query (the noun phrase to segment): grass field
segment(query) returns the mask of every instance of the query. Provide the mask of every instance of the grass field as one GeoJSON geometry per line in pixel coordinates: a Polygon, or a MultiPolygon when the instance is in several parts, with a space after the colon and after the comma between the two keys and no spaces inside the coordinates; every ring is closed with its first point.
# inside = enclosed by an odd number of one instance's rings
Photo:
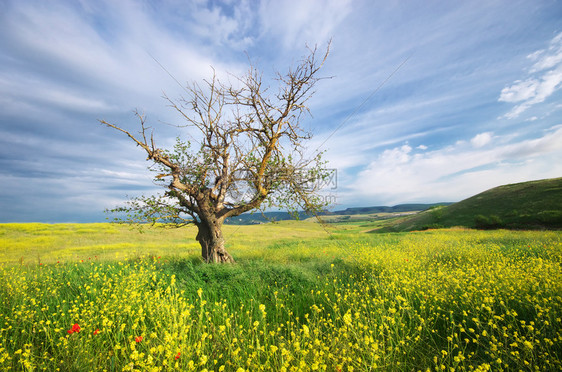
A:
{"type": "Polygon", "coordinates": [[[364,234],[375,225],[356,221],[345,224],[330,224],[328,234],[321,225],[309,222],[290,222],[253,226],[225,226],[227,247],[239,263],[215,266],[202,264],[194,230],[146,229],[143,233],[120,226],[104,224],[0,224],[0,367],[4,370],[91,371],[95,370],[184,371],[375,371],[497,371],[562,371],[562,232],[446,230],[388,234],[364,234]]]}

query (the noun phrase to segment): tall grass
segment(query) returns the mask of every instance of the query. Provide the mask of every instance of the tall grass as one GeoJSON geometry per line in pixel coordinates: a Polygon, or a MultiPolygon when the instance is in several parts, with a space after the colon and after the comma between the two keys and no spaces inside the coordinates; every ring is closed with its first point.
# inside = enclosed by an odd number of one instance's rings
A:
{"type": "MultiPolygon", "coordinates": [[[[55,262],[57,248],[33,247],[52,261],[11,261],[0,267],[0,367],[6,370],[114,371],[119,370],[200,370],[250,371],[265,370],[384,371],[562,370],[562,234],[554,232],[519,232],[431,231],[420,233],[379,235],[357,234],[358,226],[327,237],[316,224],[288,224],[239,228],[229,244],[238,264],[213,266],[200,263],[197,252],[179,254],[165,245],[179,237],[170,236],[149,248],[149,236],[162,237],[160,229],[141,235],[112,226],[99,226],[103,229],[115,229],[111,238],[119,243],[126,234],[142,248],[125,258],[126,251],[115,250],[124,258],[116,260],[109,256],[73,257],[55,262]],[[168,254],[155,255],[146,254],[159,249],[168,254]],[[277,235],[277,241],[268,240],[267,236],[277,235]]],[[[24,240],[46,235],[47,227],[41,234],[30,231],[21,233],[24,240]]],[[[83,244],[96,246],[92,234],[83,244]]],[[[53,226],[53,231],[69,231],[61,226],[53,226]]],[[[76,232],[67,233],[76,245],[76,232]]],[[[106,230],[103,244],[111,244],[106,230]]]]}

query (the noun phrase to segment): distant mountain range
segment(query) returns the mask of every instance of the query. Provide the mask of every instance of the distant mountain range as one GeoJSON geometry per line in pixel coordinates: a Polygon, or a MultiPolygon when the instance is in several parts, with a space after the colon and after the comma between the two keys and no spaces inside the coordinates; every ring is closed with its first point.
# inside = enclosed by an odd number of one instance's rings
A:
{"type": "MultiPolygon", "coordinates": [[[[394,206],[383,206],[361,207],[348,208],[344,210],[330,211],[326,211],[319,214],[323,216],[345,216],[370,214],[389,213],[398,213],[423,211],[436,206],[444,206],[452,204],[450,203],[443,203],[421,204],[402,204],[394,206]]],[[[277,212],[266,212],[262,214],[258,212],[242,214],[236,217],[230,218],[225,221],[226,224],[241,225],[259,224],[274,221],[290,220],[294,218],[287,212],[279,211],[277,212]]],[[[304,213],[306,212],[299,212],[299,219],[306,219],[314,216],[304,213]]]]}
{"type": "Polygon", "coordinates": [[[346,208],[348,209],[329,212],[325,212],[321,215],[348,215],[365,214],[388,213],[396,213],[418,211],[422,211],[436,206],[440,206],[449,205],[453,203],[441,203],[423,204],[417,203],[419,204],[401,204],[394,206],[384,206],[362,207],[346,208]]]}

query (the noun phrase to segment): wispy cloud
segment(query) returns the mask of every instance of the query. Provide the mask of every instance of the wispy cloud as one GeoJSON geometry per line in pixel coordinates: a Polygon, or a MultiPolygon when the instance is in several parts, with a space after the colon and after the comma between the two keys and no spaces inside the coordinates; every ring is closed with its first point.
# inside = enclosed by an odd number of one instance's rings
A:
{"type": "MultiPolygon", "coordinates": [[[[30,105],[34,105],[37,109],[43,106],[50,106],[60,109],[86,113],[103,113],[116,110],[118,107],[111,104],[96,94],[92,94],[82,89],[66,85],[55,84],[42,80],[12,74],[0,73],[0,93],[4,97],[11,97],[21,102],[26,102],[30,105]]],[[[13,105],[7,105],[8,109],[12,109],[13,105]]],[[[26,114],[24,111],[19,114],[26,114]]]]}
{"type": "Polygon", "coordinates": [[[502,90],[499,99],[500,102],[515,103],[519,103],[503,116],[510,119],[516,118],[532,106],[538,103],[543,102],[562,86],[562,33],[560,33],[552,39],[548,48],[536,51],[528,55],[528,59],[534,62],[529,71],[530,77],[524,80],[517,80],[510,86],[506,87],[502,90]]]}
{"type": "Polygon", "coordinates": [[[336,28],[352,10],[353,4],[351,0],[334,0],[324,1],[321,5],[314,2],[294,0],[286,1],[267,0],[261,2],[259,9],[260,19],[260,25],[263,33],[272,35],[276,39],[280,39],[284,49],[293,49],[296,47],[301,47],[306,43],[318,43],[323,44],[335,34],[336,28]]]}

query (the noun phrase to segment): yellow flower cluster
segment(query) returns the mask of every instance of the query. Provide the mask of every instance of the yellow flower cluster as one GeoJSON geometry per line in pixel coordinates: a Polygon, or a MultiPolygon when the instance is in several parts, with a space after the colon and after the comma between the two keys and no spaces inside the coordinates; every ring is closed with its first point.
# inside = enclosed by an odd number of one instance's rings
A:
{"type": "MultiPolygon", "coordinates": [[[[340,259],[318,263],[318,277],[306,279],[307,292],[301,293],[283,277],[258,291],[259,297],[234,302],[220,282],[189,284],[173,268],[153,256],[128,261],[86,262],[44,265],[0,265],[0,368],[4,370],[91,371],[310,371],[461,371],[562,370],[562,235],[558,233],[494,232],[456,231],[451,230],[352,238],[329,249],[340,252],[340,259]]],[[[287,257],[296,253],[288,249],[287,257]]]]}

